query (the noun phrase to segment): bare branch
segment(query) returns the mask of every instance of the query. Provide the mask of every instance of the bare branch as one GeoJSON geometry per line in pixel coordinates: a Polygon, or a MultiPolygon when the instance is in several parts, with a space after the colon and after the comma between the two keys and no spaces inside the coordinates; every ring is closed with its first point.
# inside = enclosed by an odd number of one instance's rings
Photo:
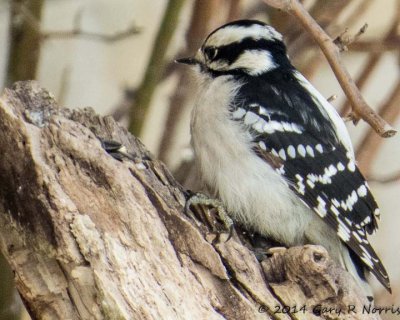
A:
{"type": "Polygon", "coordinates": [[[140,28],[133,24],[129,27],[123,31],[112,34],[103,34],[94,32],[84,31],[79,27],[73,30],[69,31],[54,31],[42,32],[41,36],[43,40],[59,40],[72,39],[76,37],[86,38],[87,39],[96,41],[100,41],[108,43],[113,43],[127,38],[140,33],[140,28]]]}
{"type": "Polygon", "coordinates": [[[298,19],[298,20],[303,26],[313,37],[320,47],[326,57],[342,88],[352,105],[354,113],[371,125],[377,133],[383,137],[390,137],[396,134],[397,131],[376,113],[365,101],[345,67],[340,59],[339,49],[332,40],[307,12],[298,0],[262,0],[267,4],[278,9],[280,9],[290,13],[298,19]]]}
{"type": "Polygon", "coordinates": [[[349,49],[353,51],[360,51],[364,52],[366,51],[377,54],[382,54],[387,51],[394,50],[400,50],[400,37],[398,33],[398,29],[400,24],[400,2],[397,2],[397,6],[395,12],[396,13],[394,17],[390,27],[386,35],[381,39],[372,40],[366,41],[359,41],[352,43],[349,49]]]}
{"type": "Polygon", "coordinates": [[[349,45],[355,42],[365,33],[367,28],[368,28],[368,24],[364,24],[355,35],[351,36],[345,36],[348,31],[347,27],[344,32],[337,37],[333,41],[338,47],[340,51],[347,51],[349,45]]]}
{"type": "Polygon", "coordinates": [[[383,53],[389,51],[399,50],[400,46],[400,37],[396,36],[388,38],[381,40],[382,39],[364,41],[360,41],[352,43],[348,50],[352,51],[366,52],[383,53]]]}
{"type": "MultiPolygon", "coordinates": [[[[369,8],[372,3],[372,0],[364,0],[357,5],[351,12],[353,13],[338,25],[337,24],[336,19],[353,1],[332,1],[334,2],[317,1],[309,10],[310,15],[314,17],[318,23],[324,30],[328,30],[333,33],[334,33],[347,27],[352,27],[357,20],[355,16],[361,15],[369,8]]],[[[290,57],[294,58],[295,63],[299,68],[304,76],[307,78],[312,78],[319,68],[324,59],[322,58],[323,54],[313,40],[308,36],[309,41],[303,41],[303,47],[296,46],[297,48],[292,49],[292,43],[289,44],[289,49],[292,53],[290,57]],[[296,57],[297,55],[304,56],[302,59],[296,57]],[[313,55],[308,54],[311,50],[313,55]],[[308,62],[313,61],[313,64],[308,62]]],[[[283,16],[290,19],[290,15],[286,14],[283,16]]],[[[277,10],[273,10],[273,12],[280,12],[277,10]]],[[[284,33],[286,37],[287,30],[284,33]]]]}
{"type": "MultiPolygon", "coordinates": [[[[393,37],[397,34],[397,29],[400,22],[400,3],[399,1],[397,13],[393,19],[391,26],[387,32],[383,39],[375,42],[369,42],[368,46],[365,46],[362,51],[366,51],[370,52],[368,59],[365,65],[363,70],[358,77],[356,81],[357,87],[361,90],[363,89],[373,72],[377,67],[380,60],[385,50],[376,50],[376,48],[381,48],[381,43],[386,42],[392,41],[393,37]]],[[[347,116],[350,112],[351,107],[348,101],[345,101],[340,110],[340,114],[343,116],[347,116]]],[[[350,46],[350,50],[354,50],[362,42],[355,42],[350,46]]],[[[399,50],[400,46],[400,42],[396,49],[399,50]]]]}

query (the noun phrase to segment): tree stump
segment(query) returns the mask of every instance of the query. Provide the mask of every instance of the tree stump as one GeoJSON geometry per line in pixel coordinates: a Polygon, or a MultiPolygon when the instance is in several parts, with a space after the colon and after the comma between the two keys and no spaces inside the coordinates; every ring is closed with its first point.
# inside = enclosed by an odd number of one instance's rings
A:
{"type": "Polygon", "coordinates": [[[363,313],[363,306],[369,305],[348,273],[333,264],[324,247],[308,246],[273,250],[271,257],[259,263],[253,252],[253,248],[236,233],[228,241],[215,236],[206,225],[184,214],[185,197],[183,190],[162,163],[153,158],[141,143],[111,118],[96,115],[92,109],[72,110],[60,107],[48,92],[32,81],[16,83],[12,89],[6,89],[0,99],[0,248],[14,272],[16,285],[32,319],[301,319],[377,319],[376,315],[363,313]],[[134,156],[134,160],[116,161],[102,147],[99,138],[120,141],[134,156]]]}

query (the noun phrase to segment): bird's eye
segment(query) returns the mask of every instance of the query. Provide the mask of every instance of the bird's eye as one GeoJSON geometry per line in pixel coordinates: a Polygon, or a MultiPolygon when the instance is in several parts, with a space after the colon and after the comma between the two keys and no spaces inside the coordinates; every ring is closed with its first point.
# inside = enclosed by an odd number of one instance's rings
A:
{"type": "Polygon", "coordinates": [[[217,56],[218,52],[218,50],[214,47],[208,47],[204,49],[204,53],[207,58],[207,59],[212,60],[217,56]]]}

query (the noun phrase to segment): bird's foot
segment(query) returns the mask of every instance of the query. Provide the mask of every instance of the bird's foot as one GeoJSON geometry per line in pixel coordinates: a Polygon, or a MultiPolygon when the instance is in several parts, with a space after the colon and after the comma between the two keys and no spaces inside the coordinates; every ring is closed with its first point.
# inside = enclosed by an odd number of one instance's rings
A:
{"type": "Polygon", "coordinates": [[[205,219],[215,233],[229,233],[229,235],[226,241],[227,241],[231,238],[233,231],[233,223],[232,219],[228,216],[227,212],[222,202],[217,199],[211,198],[201,193],[194,193],[190,191],[187,191],[185,209],[185,213],[196,221],[194,213],[190,207],[197,206],[201,206],[211,208],[211,210],[200,210],[203,214],[205,219]],[[215,217],[221,222],[223,226],[222,230],[217,227],[218,223],[215,218],[215,217]],[[217,215],[211,214],[214,209],[217,215]]]}

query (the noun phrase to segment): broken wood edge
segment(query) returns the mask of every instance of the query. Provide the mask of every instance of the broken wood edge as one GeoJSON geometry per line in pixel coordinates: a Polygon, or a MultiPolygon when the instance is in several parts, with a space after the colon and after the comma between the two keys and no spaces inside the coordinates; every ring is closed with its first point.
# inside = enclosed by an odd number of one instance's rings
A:
{"type": "MultiPolygon", "coordinates": [[[[71,110],[59,107],[53,97],[35,82],[17,82],[11,89],[6,89],[0,99],[0,150],[3,155],[0,160],[0,231],[0,248],[15,274],[16,285],[30,314],[33,319],[103,319],[130,318],[151,319],[169,318],[240,319],[329,319],[331,314],[313,314],[315,305],[359,306],[368,303],[348,273],[332,263],[325,249],[318,246],[295,247],[279,252],[259,264],[250,245],[241,241],[236,233],[231,240],[214,243],[211,231],[202,223],[200,228],[183,213],[185,198],[182,189],[162,163],[154,159],[141,143],[111,118],[98,116],[91,109],[71,110]],[[120,162],[109,156],[101,147],[98,137],[122,142],[138,160],[120,162]],[[276,312],[287,306],[292,307],[307,306],[307,313],[276,312]]],[[[350,314],[347,319],[376,319],[364,315],[350,314]]]]}

